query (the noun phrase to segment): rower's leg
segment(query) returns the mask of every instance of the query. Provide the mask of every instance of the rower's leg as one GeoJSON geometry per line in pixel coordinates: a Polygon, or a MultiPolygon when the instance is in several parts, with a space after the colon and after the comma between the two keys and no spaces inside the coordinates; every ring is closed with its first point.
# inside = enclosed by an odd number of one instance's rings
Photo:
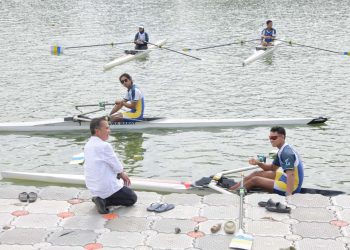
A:
{"type": "Polygon", "coordinates": [[[274,180],[269,178],[265,178],[260,176],[255,176],[245,183],[244,182],[244,186],[248,191],[252,189],[253,188],[261,188],[271,193],[273,192],[274,184],[274,180]]]}
{"type": "Polygon", "coordinates": [[[115,113],[111,115],[110,118],[111,122],[122,122],[123,120],[123,115],[120,113],[115,113]]]}
{"type": "MultiPolygon", "coordinates": [[[[244,183],[246,183],[252,179],[252,178],[257,177],[261,177],[274,180],[276,175],[276,172],[274,171],[255,171],[248,176],[244,178],[244,183]]],[[[235,190],[240,187],[240,182],[239,182],[234,185],[235,186],[230,187],[230,190],[235,190]]]]}

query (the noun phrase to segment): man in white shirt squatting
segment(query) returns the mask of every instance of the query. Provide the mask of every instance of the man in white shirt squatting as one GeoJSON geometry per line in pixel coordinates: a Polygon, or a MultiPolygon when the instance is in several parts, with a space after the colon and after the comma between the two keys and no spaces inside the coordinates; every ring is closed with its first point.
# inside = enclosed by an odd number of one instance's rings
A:
{"type": "Polygon", "coordinates": [[[110,143],[107,142],[110,132],[109,124],[104,117],[92,119],[90,126],[91,136],[84,149],[84,155],[85,159],[84,166],[85,182],[93,197],[92,199],[96,206],[99,213],[104,214],[109,213],[108,206],[116,206],[120,205],[127,206],[131,206],[137,202],[137,196],[134,191],[129,188],[130,184],[130,180],[127,174],[124,172],[122,164],[117,157],[110,143]]]}

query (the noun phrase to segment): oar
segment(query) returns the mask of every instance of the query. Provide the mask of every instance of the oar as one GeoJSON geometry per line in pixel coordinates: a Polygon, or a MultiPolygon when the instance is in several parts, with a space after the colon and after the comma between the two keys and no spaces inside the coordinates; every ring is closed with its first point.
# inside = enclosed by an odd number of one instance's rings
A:
{"type": "Polygon", "coordinates": [[[83,164],[84,162],[84,152],[82,152],[80,153],[72,156],[71,162],[70,160],[69,164],[83,164]]]}
{"type": "Polygon", "coordinates": [[[245,41],[243,40],[238,42],[234,42],[223,44],[216,45],[204,47],[194,49],[188,48],[184,48],[183,51],[192,51],[192,50],[196,51],[209,49],[214,48],[228,46],[236,44],[243,44],[247,42],[253,42],[251,41],[261,40],[259,39],[253,39],[249,40],[245,40],[245,41]]]}
{"type": "Polygon", "coordinates": [[[147,42],[147,43],[155,46],[161,49],[163,49],[176,53],[186,56],[199,60],[203,60],[202,59],[197,57],[186,54],[178,51],[163,47],[149,42],[147,42]]]}
{"type": "Polygon", "coordinates": [[[102,102],[97,103],[99,104],[92,104],[76,105],[75,107],[78,111],[80,107],[96,107],[96,106],[101,108],[104,109],[106,105],[107,106],[111,106],[115,105],[114,103],[110,103],[102,101],[102,102]]]}
{"type": "MultiPolygon", "coordinates": [[[[129,41],[130,42],[120,42],[116,43],[112,42],[113,43],[98,44],[88,45],[76,46],[66,47],[64,48],[65,50],[69,49],[86,48],[94,47],[109,46],[119,45],[133,43],[129,41]]],[[[63,53],[63,49],[61,46],[55,45],[53,46],[51,46],[51,54],[55,55],[59,55],[63,53]]]]}
{"type": "Polygon", "coordinates": [[[350,52],[342,52],[326,49],[321,48],[307,45],[296,43],[292,41],[287,41],[278,39],[274,39],[276,40],[293,45],[293,44],[299,46],[303,47],[310,48],[322,51],[324,51],[337,54],[344,55],[349,55],[350,57],[350,52]]]}
{"type": "Polygon", "coordinates": [[[243,181],[244,177],[242,172],[241,174],[241,185],[239,189],[240,200],[239,217],[239,225],[238,230],[235,234],[233,239],[231,241],[229,246],[230,248],[239,249],[246,249],[248,250],[252,248],[253,242],[253,236],[244,232],[243,229],[243,199],[246,191],[243,185],[243,181]]]}

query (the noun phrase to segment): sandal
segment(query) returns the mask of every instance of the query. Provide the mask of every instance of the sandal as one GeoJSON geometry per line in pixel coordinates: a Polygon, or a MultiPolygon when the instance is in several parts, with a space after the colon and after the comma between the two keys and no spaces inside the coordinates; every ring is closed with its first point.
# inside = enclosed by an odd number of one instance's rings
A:
{"type": "Polygon", "coordinates": [[[257,204],[261,207],[265,207],[269,206],[272,207],[276,206],[277,203],[275,202],[270,198],[267,202],[263,201],[261,201],[257,204]]]}
{"type": "Polygon", "coordinates": [[[266,209],[271,212],[284,213],[289,213],[291,212],[291,208],[279,202],[275,204],[277,205],[275,206],[266,206],[266,209]]]}
{"type": "Polygon", "coordinates": [[[22,202],[27,202],[29,198],[29,197],[27,192],[23,192],[19,194],[18,199],[22,202]]]}
{"type": "Polygon", "coordinates": [[[38,196],[37,193],[33,192],[29,192],[31,193],[28,193],[28,201],[31,203],[36,201],[38,196]]]}

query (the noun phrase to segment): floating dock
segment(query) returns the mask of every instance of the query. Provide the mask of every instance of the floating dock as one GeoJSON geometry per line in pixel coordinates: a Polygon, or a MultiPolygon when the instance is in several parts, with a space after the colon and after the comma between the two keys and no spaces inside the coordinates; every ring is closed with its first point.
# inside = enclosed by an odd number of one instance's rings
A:
{"type": "MultiPolygon", "coordinates": [[[[238,225],[239,196],[232,196],[220,194],[212,194],[204,196],[200,196],[193,194],[160,194],[152,192],[137,192],[138,200],[133,207],[114,207],[109,215],[102,215],[97,213],[95,206],[91,201],[91,196],[88,190],[82,188],[60,187],[53,186],[43,187],[8,185],[0,185],[0,250],[10,250],[14,249],[27,250],[76,250],[93,249],[148,250],[173,249],[196,250],[202,249],[215,250],[227,249],[233,236],[224,232],[223,225],[226,221],[233,220],[238,225]],[[148,212],[146,208],[153,202],[164,202],[174,204],[175,209],[162,213],[148,212]],[[38,193],[38,199],[32,203],[19,202],[18,193],[32,191],[38,193]],[[210,228],[217,223],[222,223],[222,229],[216,233],[211,233],[210,228]],[[179,228],[181,232],[175,232],[175,228],[179,228]]],[[[264,208],[258,206],[258,201],[265,201],[271,198],[275,201],[286,203],[285,197],[272,194],[250,194],[245,197],[244,204],[244,230],[254,237],[253,249],[270,250],[292,247],[304,250],[308,249],[313,250],[350,250],[350,195],[344,195],[329,197],[309,194],[294,195],[288,205],[293,208],[291,214],[282,214],[269,212],[264,208]]]]}

